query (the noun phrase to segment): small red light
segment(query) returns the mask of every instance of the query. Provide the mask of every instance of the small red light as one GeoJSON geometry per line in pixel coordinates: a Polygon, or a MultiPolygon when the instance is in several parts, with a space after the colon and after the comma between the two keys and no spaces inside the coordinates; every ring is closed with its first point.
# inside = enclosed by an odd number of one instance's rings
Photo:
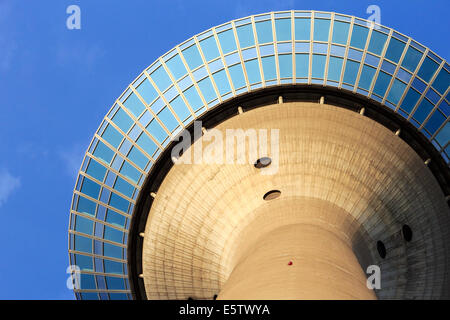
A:
{"type": "Polygon", "coordinates": [[[291,262],[290,260],[288,263],[289,266],[293,264],[292,260],[291,262]]]}

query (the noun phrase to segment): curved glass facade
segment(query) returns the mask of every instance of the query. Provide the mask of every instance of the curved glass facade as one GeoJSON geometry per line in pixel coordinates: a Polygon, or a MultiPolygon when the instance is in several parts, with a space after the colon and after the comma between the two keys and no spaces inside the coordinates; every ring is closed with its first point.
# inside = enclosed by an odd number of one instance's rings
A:
{"type": "Polygon", "coordinates": [[[371,27],[366,20],[340,14],[312,11],[287,11],[252,16],[232,21],[208,30],[182,43],[161,57],[139,75],[116,101],[102,122],[85,155],[77,180],[71,208],[69,232],[69,246],[70,264],[81,268],[81,288],[74,291],[78,299],[131,299],[127,270],[127,245],[129,224],[138,195],[146,176],[161,153],[173,137],[201,115],[222,102],[255,89],[286,84],[317,84],[339,88],[366,96],[383,104],[409,121],[428,138],[448,164],[450,153],[449,65],[441,58],[412,39],[384,26],[371,27]]]}

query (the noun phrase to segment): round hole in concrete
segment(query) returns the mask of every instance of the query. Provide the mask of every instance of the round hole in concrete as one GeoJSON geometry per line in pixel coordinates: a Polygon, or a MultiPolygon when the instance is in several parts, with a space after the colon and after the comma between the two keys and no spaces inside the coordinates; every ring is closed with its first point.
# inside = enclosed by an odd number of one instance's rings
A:
{"type": "Polygon", "coordinates": [[[264,168],[270,165],[271,163],[271,158],[269,157],[260,157],[254,164],[255,168],[259,169],[264,168]]]}
{"type": "Polygon", "coordinates": [[[263,196],[264,201],[265,200],[272,200],[278,198],[281,194],[282,193],[278,190],[272,190],[268,192],[263,196]]]}

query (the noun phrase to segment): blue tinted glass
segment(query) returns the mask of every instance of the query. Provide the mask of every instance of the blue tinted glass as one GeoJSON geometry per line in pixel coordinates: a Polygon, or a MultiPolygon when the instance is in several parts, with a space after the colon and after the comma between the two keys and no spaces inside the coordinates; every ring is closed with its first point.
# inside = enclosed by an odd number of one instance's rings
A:
{"type": "Polygon", "coordinates": [[[167,134],[161,126],[156,120],[152,120],[147,127],[147,129],[152,136],[158,141],[160,142],[160,143],[164,141],[164,140],[167,136],[167,134]]]}
{"type": "Polygon", "coordinates": [[[219,56],[220,54],[214,37],[212,36],[200,41],[200,46],[207,62],[219,56]]]}
{"type": "Polygon", "coordinates": [[[362,71],[359,81],[359,82],[358,86],[361,88],[368,90],[369,90],[375,73],[376,71],[376,69],[366,65],[364,65],[362,71]]]}
{"type": "Polygon", "coordinates": [[[108,226],[105,226],[105,229],[104,238],[111,241],[119,243],[122,243],[123,236],[123,232],[120,231],[116,229],[112,228],[108,226]]]}
{"type": "Polygon", "coordinates": [[[93,154],[98,158],[99,158],[109,164],[114,154],[115,153],[104,144],[100,141],[99,141],[95,150],[93,154]]]}
{"type": "Polygon", "coordinates": [[[192,70],[199,66],[203,64],[203,62],[199,52],[196,46],[194,45],[186,49],[182,52],[185,59],[190,69],[192,70]]]}
{"type": "Polygon", "coordinates": [[[179,55],[178,54],[176,55],[166,62],[166,64],[168,68],[174,77],[175,79],[179,79],[182,76],[187,73],[187,71],[179,55]]]}
{"type": "Polygon", "coordinates": [[[347,60],[345,68],[344,79],[343,77],[343,82],[348,83],[354,85],[356,79],[360,64],[356,62],[349,60],[347,60]]]}
{"type": "Polygon", "coordinates": [[[106,222],[123,228],[125,226],[126,218],[126,217],[112,210],[108,210],[106,218],[106,222]]]}
{"type": "Polygon", "coordinates": [[[240,46],[242,48],[248,47],[254,45],[254,38],[252,28],[250,24],[242,26],[236,28],[240,46]]]}
{"type": "Polygon", "coordinates": [[[171,132],[178,126],[178,122],[172,113],[169,109],[170,108],[165,107],[158,115],[159,118],[168,130],[171,132]]]}
{"type": "Polygon", "coordinates": [[[426,124],[425,127],[431,134],[434,134],[440,127],[444,122],[446,120],[445,116],[441,113],[437,111],[435,111],[426,124]]]}
{"type": "Polygon", "coordinates": [[[403,101],[401,107],[404,110],[409,114],[417,102],[421,95],[411,88],[410,88],[403,101]]]}
{"type": "Polygon", "coordinates": [[[280,72],[280,78],[291,78],[292,76],[292,55],[290,54],[286,54],[284,55],[280,55],[278,56],[280,72]]]}
{"type": "Polygon", "coordinates": [[[168,88],[169,86],[172,82],[163,67],[162,66],[158,68],[157,68],[150,76],[157,86],[161,92],[168,88]]]}
{"type": "Polygon", "coordinates": [[[261,59],[262,63],[264,78],[267,82],[267,80],[276,79],[277,77],[275,60],[274,56],[267,56],[269,57],[264,57],[261,59]]]}
{"type": "Polygon", "coordinates": [[[333,31],[332,42],[335,43],[342,44],[346,44],[347,42],[349,28],[349,24],[344,22],[336,21],[334,22],[333,31]]]}
{"type": "Polygon", "coordinates": [[[422,54],[422,53],[412,47],[409,47],[402,62],[402,66],[411,71],[412,72],[414,72],[417,66],[420,61],[422,54]]]}
{"type": "Polygon", "coordinates": [[[87,238],[83,236],[77,235],[75,235],[75,250],[77,251],[89,253],[92,253],[92,239],[87,238]]]}
{"type": "Polygon", "coordinates": [[[111,277],[107,276],[106,279],[108,289],[113,290],[125,290],[124,281],[124,279],[123,278],[111,277]]]}
{"type": "Polygon", "coordinates": [[[277,19],[279,20],[275,20],[275,25],[277,42],[278,41],[292,40],[291,31],[291,19],[277,19]]]}
{"type": "Polygon", "coordinates": [[[139,138],[138,138],[136,142],[147,154],[152,155],[156,151],[157,147],[157,145],[144,133],[143,132],[139,138]]]}
{"type": "Polygon", "coordinates": [[[413,115],[413,118],[417,120],[420,123],[422,123],[426,118],[429,114],[433,108],[433,106],[428,100],[424,99],[421,102],[413,115]]]}
{"type": "Polygon", "coordinates": [[[339,83],[340,79],[342,66],[343,60],[342,58],[332,57],[330,57],[328,71],[328,80],[338,81],[339,83]]]}
{"type": "Polygon", "coordinates": [[[100,185],[91,180],[86,177],[85,177],[81,188],[81,192],[91,197],[97,199],[100,191],[100,185]]]}
{"type": "Polygon", "coordinates": [[[213,78],[217,86],[220,95],[224,95],[226,93],[231,91],[231,88],[227,78],[226,72],[223,70],[222,70],[218,72],[214,74],[213,73],[213,78]]]}
{"type": "Polygon", "coordinates": [[[295,18],[295,39],[298,40],[310,40],[311,24],[311,23],[310,19],[295,18]]]}
{"type": "Polygon", "coordinates": [[[259,22],[255,23],[258,39],[259,44],[263,43],[272,42],[273,40],[272,26],[271,19],[267,21],[259,22]]]}
{"type": "Polygon", "coordinates": [[[130,128],[133,123],[133,120],[120,108],[112,118],[112,120],[122,131],[126,133],[130,128]]]}
{"type": "Polygon", "coordinates": [[[198,82],[199,89],[200,89],[207,103],[214,99],[217,98],[214,88],[211,81],[209,77],[206,78],[198,82]]]}
{"type": "Polygon", "coordinates": [[[398,62],[405,46],[405,43],[402,42],[394,38],[391,38],[389,44],[388,48],[384,57],[394,62],[398,62]]]}
{"type": "Polygon", "coordinates": [[[232,30],[228,30],[218,34],[219,41],[223,52],[225,54],[237,50],[234,34],[232,30]]]}
{"type": "Polygon", "coordinates": [[[97,293],[87,292],[81,292],[80,295],[81,295],[81,299],[84,300],[98,300],[98,295],[97,293]]]}
{"type": "Polygon", "coordinates": [[[91,159],[91,160],[89,163],[86,173],[98,180],[101,181],[103,181],[105,174],[107,169],[95,160],[91,159]]]}
{"type": "Polygon", "coordinates": [[[112,244],[106,243],[104,243],[104,255],[107,256],[115,258],[122,259],[122,253],[123,249],[122,248],[112,244]]]}
{"type": "Polygon", "coordinates": [[[78,201],[77,210],[78,212],[88,214],[92,216],[96,215],[95,214],[96,204],[92,201],[81,196],[80,196],[78,201]]]}
{"type": "Polygon", "coordinates": [[[312,62],[312,77],[315,78],[321,78],[321,80],[324,76],[324,71],[326,59],[326,56],[320,55],[313,55],[312,62]]]}
{"type": "Polygon", "coordinates": [[[445,146],[450,139],[450,122],[447,122],[444,127],[440,130],[436,136],[436,140],[441,146],[445,146]]]}
{"type": "Polygon", "coordinates": [[[123,137],[117,130],[110,125],[108,125],[102,135],[103,138],[114,147],[117,148],[121,141],[122,141],[123,137]]]}
{"type": "MultiPolygon", "coordinates": [[[[123,105],[134,114],[134,116],[138,117],[143,111],[146,108],[133,92],[124,102],[123,105]]],[[[150,83],[146,80],[144,82],[150,83]]]]}
{"type": "Polygon", "coordinates": [[[350,45],[357,48],[364,49],[367,38],[368,33],[368,29],[364,27],[358,25],[354,25],[352,33],[350,45]]]}
{"type": "Polygon", "coordinates": [[[136,183],[139,181],[140,175],[141,175],[139,171],[127,162],[124,162],[124,163],[120,171],[122,175],[128,178],[136,183]]]}
{"type": "Polygon", "coordinates": [[[383,72],[380,72],[376,81],[373,92],[377,94],[382,97],[383,97],[390,82],[391,78],[391,76],[383,72]]]}
{"type": "Polygon", "coordinates": [[[92,257],[83,255],[76,254],[75,256],[76,260],[76,265],[82,270],[93,271],[93,261],[92,257]]]}
{"type": "Polygon", "coordinates": [[[388,95],[387,98],[389,101],[396,105],[399,101],[406,87],[406,84],[396,79],[395,79],[388,95]]]}
{"type": "Polygon", "coordinates": [[[118,274],[123,274],[123,264],[119,262],[109,260],[105,259],[104,262],[105,269],[105,273],[118,274]]]}
{"type": "Polygon", "coordinates": [[[76,216],[75,230],[78,232],[84,233],[87,234],[92,234],[93,230],[93,221],[86,218],[80,216],[76,216]]]}
{"type": "Polygon", "coordinates": [[[245,64],[245,68],[246,68],[248,80],[250,84],[254,83],[261,82],[261,78],[260,73],[258,60],[255,59],[255,60],[246,61],[245,64]]]}
{"type": "Polygon", "coordinates": [[[445,92],[448,88],[450,84],[450,73],[445,70],[446,69],[441,69],[441,70],[435,79],[432,85],[436,90],[442,94],[446,93],[445,92]]]}
{"type": "Polygon", "coordinates": [[[437,69],[438,68],[438,64],[436,63],[428,57],[426,57],[426,58],[422,64],[418,72],[418,74],[421,78],[427,82],[430,80],[437,69]]]}
{"type": "Polygon", "coordinates": [[[96,284],[94,276],[89,274],[83,274],[83,272],[80,276],[80,287],[83,289],[96,289],[96,284]]]}
{"type": "Polygon", "coordinates": [[[118,176],[115,184],[113,188],[128,197],[131,198],[134,190],[134,187],[130,184],[121,178],[119,177],[118,176]]]}
{"type": "Polygon", "coordinates": [[[245,79],[242,68],[241,64],[237,64],[229,68],[230,77],[231,77],[233,84],[234,88],[236,89],[242,87],[246,85],[245,79]]]}
{"type": "Polygon", "coordinates": [[[114,193],[112,193],[111,196],[109,203],[111,206],[115,208],[124,212],[127,212],[129,203],[127,200],[121,197],[114,193]]]}
{"type": "Polygon", "coordinates": [[[328,41],[329,30],[330,26],[330,20],[316,19],[314,21],[314,32],[313,37],[315,41],[328,41]]]}
{"type": "Polygon", "coordinates": [[[193,86],[192,86],[184,92],[184,95],[187,100],[189,104],[194,110],[197,110],[204,105],[195,87],[193,86]]]}
{"type": "Polygon", "coordinates": [[[297,54],[295,55],[296,61],[296,77],[299,78],[307,78],[309,73],[309,55],[307,54],[297,54]]]}
{"type": "Polygon", "coordinates": [[[128,156],[129,161],[130,160],[139,167],[143,170],[144,170],[149,160],[148,161],[147,157],[142,154],[137,148],[133,147],[130,152],[128,156]]]}
{"type": "Polygon", "coordinates": [[[148,104],[154,100],[157,96],[158,95],[157,92],[149,81],[146,78],[136,89],[137,91],[140,95],[146,102],[148,104]]]}
{"type": "Polygon", "coordinates": [[[387,39],[387,35],[383,33],[373,30],[372,33],[368,48],[368,51],[380,55],[384,47],[384,45],[387,39]]]}

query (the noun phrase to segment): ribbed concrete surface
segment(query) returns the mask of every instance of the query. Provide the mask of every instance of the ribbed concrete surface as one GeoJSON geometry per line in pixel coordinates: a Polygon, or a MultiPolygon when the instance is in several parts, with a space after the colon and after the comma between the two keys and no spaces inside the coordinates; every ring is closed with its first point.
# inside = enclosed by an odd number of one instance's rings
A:
{"type": "MultiPolygon", "coordinates": [[[[335,224],[351,224],[353,232],[343,236],[348,238],[363,270],[369,264],[380,264],[382,277],[382,289],[377,292],[378,298],[440,298],[445,287],[449,287],[448,268],[449,210],[441,190],[428,169],[410,147],[386,128],[356,113],[332,106],[309,103],[287,103],[255,109],[219,124],[218,129],[233,128],[275,128],[280,130],[280,161],[278,173],[274,175],[262,175],[259,170],[248,164],[174,165],[158,191],[150,212],[145,232],[143,256],[144,278],[148,299],[209,299],[219,293],[239,260],[239,253],[245,246],[245,229],[257,218],[257,214],[267,206],[276,206],[286,201],[304,201],[314,207],[313,200],[326,202],[347,214],[325,217],[335,224]],[[413,241],[406,243],[401,237],[401,226],[406,223],[413,229],[413,241]],[[263,201],[262,196],[272,188],[282,191],[281,197],[270,202],[263,201]],[[385,260],[379,258],[376,248],[376,240],[384,241],[388,252],[385,260]]],[[[278,210],[268,210],[266,221],[277,221],[278,210]]],[[[307,214],[309,208],[305,205],[302,211],[287,211],[296,218],[307,214]]]]}

